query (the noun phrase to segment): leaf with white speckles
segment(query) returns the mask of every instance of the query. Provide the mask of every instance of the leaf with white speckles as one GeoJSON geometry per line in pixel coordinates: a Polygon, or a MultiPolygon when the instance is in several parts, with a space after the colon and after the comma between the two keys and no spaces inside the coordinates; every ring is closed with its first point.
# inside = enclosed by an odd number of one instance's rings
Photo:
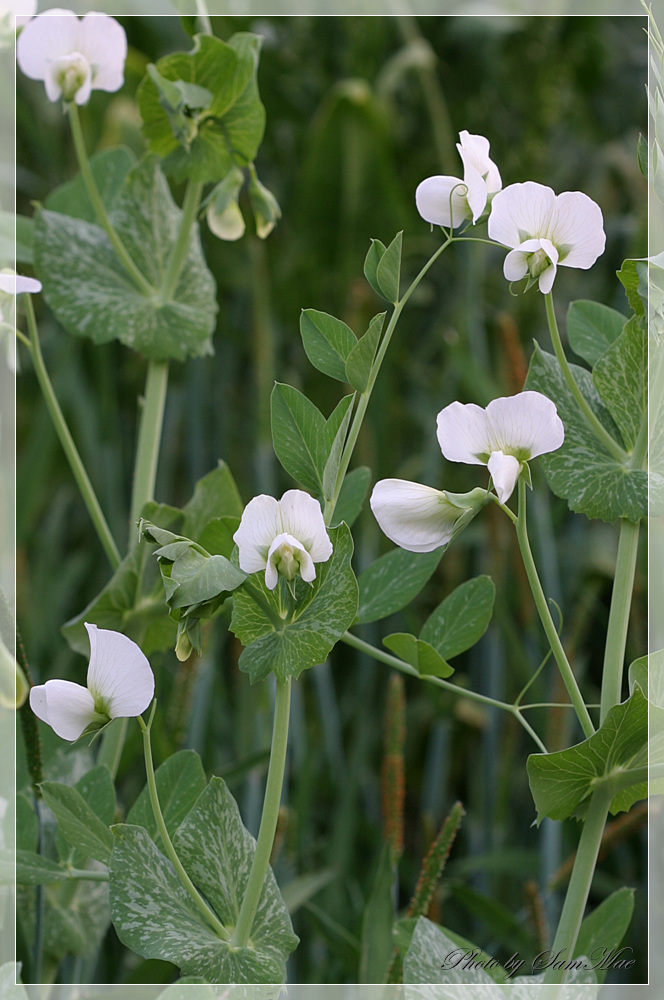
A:
{"type": "MultiPolygon", "coordinates": [[[[215,327],[217,308],[215,283],[205,263],[196,223],[193,228],[178,281],[167,301],[143,295],[118,259],[104,230],[97,224],[43,209],[36,216],[34,247],[35,269],[43,285],[44,295],[59,321],[70,333],[102,343],[115,339],[154,360],[177,359],[212,353],[211,336],[215,327]]],[[[146,157],[128,173],[120,193],[114,199],[109,216],[128,253],[148,282],[157,290],[161,286],[183,213],[173,200],[156,158],[146,157]]]]}

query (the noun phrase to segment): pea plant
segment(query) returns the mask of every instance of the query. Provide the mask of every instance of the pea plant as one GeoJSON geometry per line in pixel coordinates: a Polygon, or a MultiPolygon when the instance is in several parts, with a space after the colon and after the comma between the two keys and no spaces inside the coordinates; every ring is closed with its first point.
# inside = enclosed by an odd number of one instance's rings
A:
{"type": "MultiPolygon", "coordinates": [[[[617,276],[625,293],[625,313],[588,299],[571,303],[562,336],[553,291],[563,268],[590,269],[605,250],[604,220],[599,206],[581,191],[559,193],[526,178],[505,184],[486,137],[463,130],[459,136],[460,176],[430,176],[413,193],[431,255],[409,284],[402,273],[402,231],[387,243],[371,239],[363,272],[377,311],[365,329],[354,331],[341,319],[312,307],[301,312],[300,333],[306,358],[336,387],[336,403],[328,414],[296,387],[277,380],[270,398],[273,452],[294,484],[279,498],[262,493],[243,503],[230,468],[223,461],[198,481],[181,509],[154,497],[170,363],[210,355],[218,308],[215,283],[202,250],[199,224],[224,241],[243,237],[247,193],[259,238],[267,238],[279,220],[280,208],[254,167],[267,122],[257,86],[261,37],[244,31],[222,42],[201,17],[190,48],[150,63],[136,95],[147,149],[142,159],[117,146],[88,157],[78,107],[122,86],[128,44],[121,24],[106,15],[53,10],[26,21],[17,38],[19,72],[44,83],[45,96],[66,114],[79,173],[37,205],[31,235],[35,277],[2,275],[3,296],[22,295],[28,332],[15,331],[33,370],[110,569],[108,583],[62,631],[73,651],[89,656],[86,685],[52,677],[32,686],[20,718],[35,795],[35,810],[24,795],[17,801],[19,917],[32,957],[32,982],[53,982],[62,957],[100,946],[110,922],[122,944],[138,956],[172,962],[186,984],[282,984],[299,941],[270,863],[278,831],[287,760],[292,689],[340,643],[384,665],[387,679],[402,674],[454,696],[505,713],[522,728],[532,748],[525,765],[535,811],[522,822],[578,820],[578,847],[554,940],[529,969],[515,957],[503,965],[433,917],[429,904],[464,811],[457,803],[431,848],[407,911],[400,911],[393,895],[404,835],[397,822],[389,832],[365,921],[387,913],[363,970],[364,981],[400,984],[472,984],[502,996],[501,984],[519,985],[525,997],[539,983],[599,987],[630,924],[634,903],[632,891],[618,888],[590,913],[586,907],[607,821],[647,796],[649,748],[655,788],[661,781],[655,750],[662,733],[661,654],[643,655],[625,669],[626,644],[641,525],[660,490],[661,478],[647,470],[647,261],[626,260],[617,276]],[[461,245],[476,241],[498,248],[510,293],[537,298],[553,351],[535,345],[523,391],[481,405],[442,398],[429,423],[445,462],[484,467],[482,484],[462,494],[398,478],[379,479],[353,460],[363,422],[402,316],[423,279],[461,245]],[[169,649],[183,662],[203,653],[212,620],[225,623],[242,648],[237,667],[273,698],[272,739],[257,840],[246,830],[240,809],[223,778],[207,774],[194,750],[178,750],[155,769],[152,742],[161,680],[148,658],[169,649]],[[44,363],[33,297],[39,295],[65,332],[101,344],[116,339],[147,362],[135,460],[128,550],[121,553],[76,447],[44,363]],[[445,596],[416,632],[393,632],[376,647],[361,628],[410,606],[462,532],[489,514],[508,521],[549,650],[514,701],[503,701],[456,682],[452,661],[479,641],[490,625],[496,586],[486,574],[468,579],[445,596]],[[528,500],[531,490],[549,490],[579,516],[615,524],[619,539],[604,652],[600,705],[591,703],[560,631],[566,612],[549,601],[529,541],[528,500]],[[576,743],[550,753],[529,709],[559,710],[559,704],[530,705],[526,695],[543,669],[558,671],[579,730],[576,743]],[[75,781],[43,780],[38,719],[64,741],[92,745],[95,765],[75,781]],[[355,575],[352,528],[370,492],[370,510],[393,548],[355,575]],[[115,777],[128,739],[141,742],[145,771],[143,791],[118,814],[115,777]],[[168,181],[186,185],[180,206],[168,181]],[[569,363],[564,340],[583,364],[569,363]]],[[[398,764],[385,772],[384,793],[394,815],[403,792],[398,764]]],[[[401,738],[395,710],[385,758],[401,738]]],[[[19,642],[19,664],[29,678],[29,666],[19,642]]],[[[391,705],[404,696],[391,680],[391,705]]]]}

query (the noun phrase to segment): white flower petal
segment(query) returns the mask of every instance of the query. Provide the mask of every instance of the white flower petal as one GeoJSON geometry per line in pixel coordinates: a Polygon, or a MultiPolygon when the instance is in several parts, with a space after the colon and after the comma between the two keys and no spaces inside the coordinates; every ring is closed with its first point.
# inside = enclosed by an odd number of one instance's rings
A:
{"type": "Polygon", "coordinates": [[[226,241],[235,241],[241,238],[245,231],[245,224],[243,216],[237,201],[231,201],[221,213],[214,211],[214,200],[208,209],[206,218],[210,229],[215,236],[226,241]]]}
{"type": "Polygon", "coordinates": [[[464,182],[467,188],[467,192],[466,199],[472,215],[473,224],[481,216],[486,206],[488,194],[486,184],[480,173],[473,166],[469,166],[465,168],[464,177],[464,182]]]}
{"type": "Polygon", "coordinates": [[[382,530],[389,539],[402,548],[415,552],[430,552],[450,541],[456,522],[463,512],[460,508],[454,506],[443,493],[425,485],[397,479],[388,479],[377,482],[370,498],[371,508],[382,530]]]}
{"type": "Polygon", "coordinates": [[[87,688],[73,682],[53,678],[41,686],[44,692],[33,697],[31,692],[30,703],[33,711],[49,725],[59,737],[69,741],[74,741],[78,739],[93,719],[95,710],[93,697],[87,688]],[[46,705],[45,717],[39,713],[43,708],[44,697],[46,705]]]}
{"type": "Polygon", "coordinates": [[[484,455],[488,456],[492,449],[489,436],[490,429],[485,410],[473,403],[465,404],[454,402],[442,410],[437,417],[437,438],[443,454],[448,460],[470,464],[485,464],[486,460],[477,456],[484,455]]]}
{"type": "Polygon", "coordinates": [[[556,197],[552,189],[535,182],[528,181],[511,185],[498,192],[493,199],[488,224],[488,234],[490,238],[509,247],[516,248],[530,237],[549,236],[548,227],[556,202],[556,197]]]}
{"type": "Polygon", "coordinates": [[[417,210],[424,220],[433,224],[448,227],[457,227],[466,219],[471,217],[471,212],[466,199],[467,187],[461,179],[454,177],[438,175],[424,179],[418,186],[415,194],[417,210]]]}
{"type": "Polygon", "coordinates": [[[504,277],[511,282],[518,281],[524,277],[528,272],[528,261],[529,255],[520,248],[518,248],[510,251],[505,258],[503,266],[504,277]]]}
{"type": "Polygon", "coordinates": [[[22,30],[17,41],[17,61],[22,72],[31,79],[45,80],[51,62],[78,49],[80,23],[73,11],[54,8],[32,19],[22,30]]]}
{"type": "Polygon", "coordinates": [[[124,66],[127,54],[127,41],[124,29],[114,18],[102,13],[90,12],[82,19],[80,27],[81,51],[92,66],[92,88],[114,93],[123,86],[124,79],[124,66]]]}
{"type": "Polygon", "coordinates": [[[314,562],[326,562],[332,554],[333,548],[326,529],[320,503],[306,492],[295,489],[285,492],[279,503],[282,516],[283,530],[295,537],[307,550],[314,562]]]}
{"type": "Polygon", "coordinates": [[[240,524],[233,537],[238,546],[240,568],[247,573],[258,572],[266,567],[269,549],[275,537],[283,531],[279,503],[274,497],[262,494],[252,499],[243,512],[240,524]]]}
{"type": "Polygon", "coordinates": [[[513,396],[494,399],[488,404],[486,411],[491,427],[492,444],[491,451],[501,451],[505,453],[516,453],[520,459],[524,461],[555,450],[562,445],[564,438],[564,427],[554,403],[544,395],[535,391],[527,390],[513,396]]]}
{"type": "Polygon", "coordinates": [[[539,290],[544,294],[548,294],[551,290],[556,277],[557,269],[556,264],[552,262],[550,266],[540,274],[538,282],[539,290]]]}
{"type": "Polygon", "coordinates": [[[0,291],[4,292],[8,294],[17,295],[23,293],[36,293],[41,291],[42,287],[41,283],[37,280],[19,275],[4,273],[0,273],[0,291]]]}
{"type": "Polygon", "coordinates": [[[603,227],[603,219],[601,210],[595,202],[582,192],[565,192],[557,197],[554,216],[548,235],[561,252],[560,264],[586,269],[592,266],[600,255],[604,252],[606,239],[603,227]]]}
{"type": "Polygon", "coordinates": [[[474,167],[484,180],[488,194],[494,194],[502,188],[502,182],[498,169],[489,156],[490,145],[488,140],[484,136],[472,134],[464,130],[459,133],[460,142],[457,147],[466,171],[470,167],[474,167]]]}
{"type": "Polygon", "coordinates": [[[154,678],[149,662],[136,643],[121,633],[110,630],[100,629],[94,624],[85,623],[90,642],[90,659],[87,677],[88,687],[95,701],[101,701],[110,718],[138,716],[149,706],[154,694],[154,678]]]}
{"type": "Polygon", "coordinates": [[[510,498],[521,470],[521,463],[513,456],[504,454],[500,451],[494,451],[489,458],[488,466],[499,501],[502,505],[510,498]]]}
{"type": "Polygon", "coordinates": [[[45,685],[40,685],[31,687],[29,695],[30,706],[34,714],[45,723],[49,724],[47,700],[45,685]]]}

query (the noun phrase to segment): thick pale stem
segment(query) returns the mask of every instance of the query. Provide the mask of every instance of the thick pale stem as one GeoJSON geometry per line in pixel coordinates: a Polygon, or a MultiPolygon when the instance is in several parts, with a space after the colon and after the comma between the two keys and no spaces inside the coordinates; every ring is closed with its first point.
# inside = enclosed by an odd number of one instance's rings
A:
{"type": "Polygon", "coordinates": [[[639,540],[639,525],[622,518],[621,522],[618,551],[607,633],[602,680],[601,697],[600,724],[604,722],[607,714],[621,699],[624,659],[639,540]]]}
{"type": "MultiPolygon", "coordinates": [[[[613,791],[607,787],[600,787],[592,794],[580,839],[571,878],[552,950],[553,957],[560,952],[559,962],[569,962],[573,957],[575,948],[589,893],[613,791]]],[[[561,983],[565,975],[565,970],[550,968],[545,975],[545,983],[561,983]]]]}
{"type": "Polygon", "coordinates": [[[518,482],[518,516],[516,528],[517,537],[525,570],[537,609],[554,657],[586,737],[592,736],[595,730],[552,618],[539,578],[528,539],[526,512],[526,484],[522,475],[518,482]]]}
{"type": "Polygon", "coordinates": [[[565,355],[556,320],[552,294],[550,292],[544,296],[549,330],[555,354],[561,368],[566,383],[585,419],[595,436],[607,451],[621,464],[628,462],[629,456],[604,427],[595,414],[579,388],[570,369],[565,355]]]}
{"type": "Polygon", "coordinates": [[[171,299],[175,292],[180,274],[188,251],[191,230],[197,215],[203,188],[203,184],[190,181],[187,186],[182,207],[182,216],[175,243],[171,251],[159,292],[162,299],[165,303],[171,299]]]}
{"type": "Polygon", "coordinates": [[[58,437],[65,453],[73,475],[104,550],[113,568],[117,568],[121,560],[120,554],[106,521],[95,493],[61,410],[47,372],[41,350],[35,315],[30,296],[25,296],[27,317],[30,336],[30,351],[36,375],[58,437]]]}
{"type": "Polygon", "coordinates": [[[194,904],[208,924],[222,940],[226,941],[230,940],[230,934],[199,893],[184,868],[174,848],[163,817],[158,797],[151,749],[150,728],[139,715],[137,720],[142,731],[147,783],[150,800],[156,824],[166,853],[176,871],[181,882],[194,904]]]}
{"type": "Polygon", "coordinates": [[[276,830],[280,806],[287,750],[291,692],[291,678],[284,681],[276,680],[276,689],[271,752],[263,808],[256,849],[232,941],[236,947],[246,947],[250,938],[251,930],[260,899],[268,869],[276,830]]]}
{"type": "Polygon", "coordinates": [[[156,291],[140,271],[130,256],[122,241],[111,222],[93,176],[86,150],[80,123],[77,106],[71,101],[68,105],[68,112],[77,159],[83,180],[97,217],[105,231],[112,245],[119,260],[139,290],[147,297],[153,297],[156,291]]]}

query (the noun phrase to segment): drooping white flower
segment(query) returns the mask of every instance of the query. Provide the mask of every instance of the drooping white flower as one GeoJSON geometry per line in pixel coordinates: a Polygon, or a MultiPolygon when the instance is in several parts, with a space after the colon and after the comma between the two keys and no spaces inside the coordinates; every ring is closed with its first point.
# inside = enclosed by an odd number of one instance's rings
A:
{"type": "Polygon", "coordinates": [[[448,228],[458,226],[468,218],[475,223],[483,213],[489,199],[501,189],[502,183],[498,169],[489,156],[489,141],[481,135],[474,135],[464,130],[459,135],[461,141],[457,145],[464,167],[463,179],[450,176],[437,175],[427,178],[419,184],[416,193],[416,203],[419,214],[428,222],[448,228]]]}
{"type": "Polygon", "coordinates": [[[504,275],[510,281],[517,281],[529,274],[533,280],[538,279],[539,289],[545,294],[551,291],[558,265],[586,269],[592,266],[605,249],[605,237],[602,214],[598,205],[582,192],[565,192],[557,196],[551,188],[529,181],[511,185],[501,191],[493,200],[488,225],[488,233],[490,238],[512,249],[504,261],[504,275]]]}
{"type": "Polygon", "coordinates": [[[16,372],[18,368],[15,331],[16,325],[16,295],[23,293],[36,293],[41,291],[42,285],[38,280],[18,275],[13,270],[3,269],[0,273],[0,336],[6,336],[7,364],[11,372],[16,372]]]}
{"type": "Polygon", "coordinates": [[[485,409],[473,403],[465,404],[454,402],[443,409],[437,416],[437,436],[442,453],[448,460],[470,464],[487,465],[501,505],[509,499],[525,462],[540,455],[558,449],[564,441],[564,427],[554,403],[540,392],[525,391],[516,395],[492,400],[485,409]]]}
{"type": "Polygon", "coordinates": [[[272,591],[276,587],[279,575],[291,582],[299,573],[305,582],[312,583],[316,576],[315,563],[327,561],[332,554],[333,548],[326,529],[320,504],[308,494],[299,490],[289,490],[279,500],[263,494],[253,498],[244,510],[239,527],[233,537],[238,546],[240,568],[248,574],[265,570],[265,586],[272,591]]]}
{"type": "Polygon", "coordinates": [[[371,509],[385,535],[399,547],[414,552],[430,552],[448,543],[456,532],[474,515],[485,502],[487,492],[480,487],[466,494],[453,494],[413,482],[396,479],[385,479],[375,484],[370,500],[371,509]]]}
{"type": "Polygon", "coordinates": [[[66,101],[75,101],[79,106],[87,102],[93,89],[114,92],[122,86],[124,78],[124,65],[127,53],[126,35],[120,24],[110,16],[100,13],[88,13],[81,20],[70,10],[54,8],[32,19],[22,30],[17,43],[18,64],[25,75],[32,79],[43,80],[49,100],[56,101],[61,97],[66,101]]]}
{"type": "Polygon", "coordinates": [[[100,629],[94,624],[85,623],[90,643],[90,656],[86,687],[70,681],[53,679],[30,689],[30,705],[35,715],[50,726],[62,739],[76,741],[85,731],[100,728],[112,719],[138,716],[149,706],[154,694],[154,677],[148,660],[140,649],[131,639],[116,631],[100,629]]]}

